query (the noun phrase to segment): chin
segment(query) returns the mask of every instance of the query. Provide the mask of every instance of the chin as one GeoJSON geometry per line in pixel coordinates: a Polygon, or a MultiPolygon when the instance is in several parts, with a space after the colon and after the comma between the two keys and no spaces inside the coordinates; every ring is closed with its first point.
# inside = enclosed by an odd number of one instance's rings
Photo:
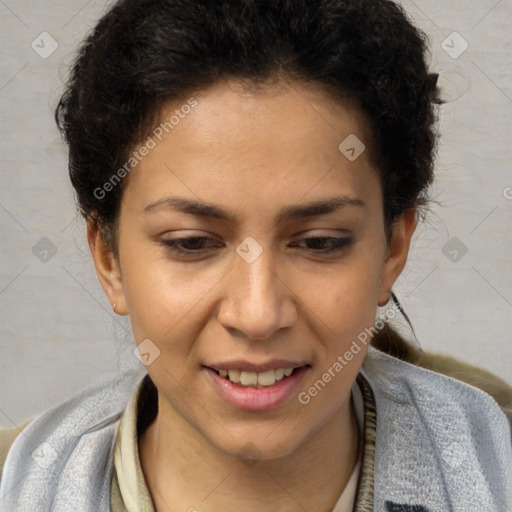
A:
{"type": "MultiPolygon", "coordinates": [[[[214,445],[217,449],[229,456],[234,457],[249,465],[256,463],[257,461],[281,459],[288,456],[299,450],[312,436],[305,436],[305,427],[300,428],[295,432],[286,432],[286,428],[282,429],[273,424],[271,427],[261,428],[261,432],[255,432],[256,427],[249,427],[235,436],[226,435],[226,431],[230,433],[229,426],[223,432],[222,439],[216,439],[208,438],[209,442],[214,445]]],[[[284,422],[276,425],[284,425],[288,422],[284,422]]]]}

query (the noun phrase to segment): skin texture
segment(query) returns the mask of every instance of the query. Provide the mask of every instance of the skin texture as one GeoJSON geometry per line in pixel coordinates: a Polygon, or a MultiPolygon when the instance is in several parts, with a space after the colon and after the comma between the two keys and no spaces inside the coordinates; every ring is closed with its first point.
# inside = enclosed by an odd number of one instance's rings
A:
{"type": "MultiPolygon", "coordinates": [[[[244,90],[235,80],[221,82],[195,95],[198,105],[133,170],[123,194],[119,220],[119,260],[109,249],[92,221],[88,223],[88,239],[100,282],[118,314],[129,315],[137,344],[148,338],[160,349],[160,355],[146,368],[159,392],[159,415],[139,440],[141,464],[157,510],[235,510],[330,511],[336,502],[356,462],[359,436],[350,391],[366,353],[364,347],[308,405],[302,405],[295,395],[275,410],[256,412],[240,411],[219,398],[202,366],[240,358],[257,363],[278,357],[311,364],[297,392],[306,391],[349,347],[358,334],[374,324],[377,304],[386,304],[392,285],[404,267],[417,218],[412,209],[395,222],[391,244],[386,243],[380,177],[369,158],[369,149],[351,163],[337,148],[350,133],[369,144],[365,121],[360,112],[327,96],[322,90],[309,85],[280,82],[257,92],[244,90]],[[144,212],[146,206],[170,195],[213,203],[233,213],[235,221],[201,218],[160,206],[144,212]],[[328,199],[338,194],[361,200],[364,206],[348,205],[333,213],[278,222],[277,213],[284,207],[328,199]],[[205,250],[189,259],[173,254],[160,240],[205,235],[215,239],[204,246],[184,245],[205,250]],[[352,243],[331,255],[321,254],[322,245],[303,242],[311,236],[350,238],[352,243]],[[250,235],[264,251],[249,264],[235,250],[250,235]],[[241,460],[240,450],[253,461],[241,460]]],[[[164,118],[177,107],[173,103],[162,113],[164,118]]]]}

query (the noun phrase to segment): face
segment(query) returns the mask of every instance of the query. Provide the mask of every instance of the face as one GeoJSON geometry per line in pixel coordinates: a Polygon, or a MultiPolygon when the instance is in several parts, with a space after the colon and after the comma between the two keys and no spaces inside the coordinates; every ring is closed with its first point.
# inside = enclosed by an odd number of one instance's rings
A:
{"type": "MultiPolygon", "coordinates": [[[[293,453],[323,430],[348,404],[349,393],[366,352],[365,344],[341,370],[335,364],[361,332],[374,324],[377,304],[385,303],[392,285],[405,263],[409,241],[414,229],[413,214],[398,220],[391,245],[385,239],[381,182],[366,150],[354,161],[341,152],[338,145],[351,135],[368,142],[363,116],[356,110],[332,100],[320,90],[297,84],[276,84],[260,92],[246,92],[234,81],[220,83],[194,96],[198,104],[161,138],[131,173],[122,197],[118,236],[119,260],[114,260],[90,225],[89,238],[99,278],[111,302],[117,302],[117,313],[130,315],[136,343],[143,343],[148,372],[159,391],[159,413],[227,454],[235,454],[249,443],[256,446],[260,457],[271,458],[293,453]],[[313,395],[307,392],[320,379],[326,384],[313,395]]],[[[180,106],[174,104],[162,113],[167,120],[180,106]]]]}

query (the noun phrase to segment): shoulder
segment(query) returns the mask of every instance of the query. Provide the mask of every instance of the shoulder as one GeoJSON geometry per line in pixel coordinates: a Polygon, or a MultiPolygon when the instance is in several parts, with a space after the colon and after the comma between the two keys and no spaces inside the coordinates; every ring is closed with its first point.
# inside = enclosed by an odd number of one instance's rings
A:
{"type": "Polygon", "coordinates": [[[424,352],[414,362],[407,362],[385,353],[377,349],[370,347],[363,366],[364,369],[382,382],[387,382],[389,388],[403,392],[406,388],[411,392],[423,393],[438,398],[443,396],[448,399],[458,400],[468,398],[477,402],[484,402],[506,410],[512,408],[512,387],[489,371],[468,364],[449,356],[424,352]]]}
{"type": "Polygon", "coordinates": [[[76,437],[77,434],[93,432],[100,429],[104,425],[116,420],[124,410],[127,403],[134,390],[143,378],[146,373],[136,370],[129,370],[115,377],[112,377],[94,385],[90,385],[67,400],[50,409],[34,418],[27,427],[26,432],[32,435],[37,433],[44,437],[52,437],[56,431],[68,437],[76,437]],[[74,422],[69,424],[70,418],[74,422]],[[78,424],[74,421],[79,418],[78,424]]]}
{"type": "Polygon", "coordinates": [[[0,430],[0,482],[3,469],[8,452],[15,439],[30,422],[30,420],[20,427],[22,428],[7,429],[0,430]]]}
{"type": "MultiPolygon", "coordinates": [[[[7,489],[16,489],[8,496],[13,500],[22,496],[25,490],[22,485],[16,486],[15,482],[24,481],[21,476],[28,473],[36,475],[40,472],[46,475],[52,474],[52,482],[43,485],[48,477],[41,478],[41,490],[33,481],[39,482],[38,478],[25,484],[31,486],[30,493],[50,493],[47,498],[51,500],[52,485],[56,485],[61,476],[61,471],[69,471],[83,475],[85,466],[90,464],[90,456],[94,452],[98,466],[107,469],[106,463],[117,432],[117,425],[130,397],[146,373],[139,370],[130,370],[117,377],[89,387],[62,403],[31,420],[23,429],[0,432],[0,439],[2,466],[0,492],[2,498],[7,489]],[[58,458],[59,464],[53,464],[58,458]]],[[[98,470],[98,477],[89,474],[87,481],[103,477],[98,470]]]]}
{"type": "Polygon", "coordinates": [[[482,390],[493,398],[507,416],[512,425],[512,386],[486,369],[466,363],[448,355],[423,352],[415,363],[421,367],[432,371],[437,372],[468,384],[482,390]]]}
{"type": "Polygon", "coordinates": [[[512,503],[511,489],[508,484],[512,478],[512,443],[511,428],[506,416],[493,397],[481,389],[444,374],[409,363],[370,347],[362,368],[375,396],[376,414],[375,486],[378,499],[387,499],[399,503],[423,503],[427,510],[444,510],[451,503],[458,503],[461,510],[470,510],[477,503],[479,510],[498,511],[497,503],[512,503]]]}
{"type": "Polygon", "coordinates": [[[419,362],[409,363],[370,347],[363,367],[383,403],[388,401],[410,405],[419,412],[425,422],[430,418],[436,427],[450,429],[455,420],[466,425],[468,432],[474,435],[477,429],[489,429],[488,438],[494,437],[505,439],[510,447],[512,443],[512,436],[510,423],[512,390],[508,385],[488,372],[471,366],[449,357],[424,354],[419,362]]]}
{"type": "MultiPolygon", "coordinates": [[[[512,386],[484,368],[472,365],[448,355],[423,351],[413,348],[407,340],[395,329],[386,324],[386,327],[377,333],[372,341],[372,347],[377,349],[385,355],[379,358],[381,365],[388,355],[394,356],[386,361],[393,366],[392,360],[396,363],[396,359],[407,362],[417,367],[425,369],[468,384],[485,392],[493,398],[507,417],[512,425],[512,386]]],[[[405,374],[412,374],[416,372],[413,367],[403,365],[405,374]]],[[[376,352],[369,351],[369,359],[375,359],[376,352]]],[[[449,386],[445,380],[444,387],[449,386]]]]}

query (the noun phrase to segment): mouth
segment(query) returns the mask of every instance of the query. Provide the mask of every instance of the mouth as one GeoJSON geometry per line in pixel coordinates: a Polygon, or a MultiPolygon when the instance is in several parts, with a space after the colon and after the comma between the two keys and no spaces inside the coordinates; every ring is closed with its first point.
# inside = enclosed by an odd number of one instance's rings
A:
{"type": "Polygon", "coordinates": [[[289,401],[297,392],[301,382],[311,367],[311,364],[278,366],[274,368],[261,368],[262,371],[252,371],[256,367],[249,368],[250,365],[244,365],[245,369],[233,364],[231,368],[218,368],[205,366],[204,369],[214,390],[221,399],[231,406],[239,410],[250,411],[263,411],[275,409],[289,401]]]}
{"type": "MultiPolygon", "coordinates": [[[[293,367],[289,368],[279,368],[274,370],[272,369],[266,371],[260,372],[247,371],[235,369],[231,370],[211,368],[220,377],[227,380],[236,385],[242,387],[250,387],[256,389],[266,388],[274,386],[275,384],[291,376],[302,367],[293,367]]],[[[311,365],[303,365],[308,367],[311,365]]]]}

